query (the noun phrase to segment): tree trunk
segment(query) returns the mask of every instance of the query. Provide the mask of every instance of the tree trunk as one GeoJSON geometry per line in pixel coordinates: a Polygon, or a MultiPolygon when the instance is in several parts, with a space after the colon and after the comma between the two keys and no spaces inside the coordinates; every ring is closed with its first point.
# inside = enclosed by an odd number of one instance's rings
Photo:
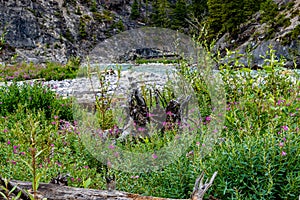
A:
{"type": "MultiPolygon", "coordinates": [[[[136,194],[113,190],[100,190],[79,188],[64,186],[56,184],[46,183],[40,183],[37,193],[37,199],[41,199],[45,198],[48,200],[175,200],[177,199],[159,198],[160,197],[143,196],[136,194]]],[[[191,200],[203,200],[204,194],[211,185],[216,175],[216,171],[208,183],[203,184],[203,178],[204,174],[202,173],[200,177],[196,181],[195,186],[191,200]]],[[[30,200],[27,190],[32,195],[32,183],[30,182],[18,181],[14,180],[8,182],[8,189],[10,190],[17,185],[17,189],[14,191],[15,195],[20,192],[22,192],[21,200],[30,200]]],[[[0,178],[0,185],[5,186],[4,179],[0,178]]],[[[213,200],[214,198],[210,196],[209,199],[213,200]]],[[[2,199],[0,195],[0,200],[2,199]]]]}

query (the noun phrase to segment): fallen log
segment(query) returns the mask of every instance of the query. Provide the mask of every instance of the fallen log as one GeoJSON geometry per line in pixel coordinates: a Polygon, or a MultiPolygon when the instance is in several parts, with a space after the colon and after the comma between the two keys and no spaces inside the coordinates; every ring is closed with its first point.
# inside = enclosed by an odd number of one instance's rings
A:
{"type": "MultiPolygon", "coordinates": [[[[40,183],[37,193],[37,199],[58,200],[175,200],[177,199],[162,198],[158,197],[146,196],[142,196],[138,194],[134,194],[115,190],[100,190],[79,188],[64,186],[56,184],[48,183],[40,183]]],[[[194,189],[190,200],[203,200],[205,192],[211,187],[214,180],[217,174],[216,171],[211,178],[209,182],[203,183],[204,173],[202,173],[195,183],[194,189]]],[[[28,193],[32,193],[32,183],[23,181],[11,180],[13,181],[9,181],[8,188],[10,191],[13,187],[17,186],[17,190],[13,191],[16,196],[20,191],[22,194],[20,199],[25,200],[30,199],[28,193]]],[[[4,187],[4,179],[0,177],[0,182],[4,187]]],[[[207,199],[212,200],[217,200],[211,196],[207,199]]]]}

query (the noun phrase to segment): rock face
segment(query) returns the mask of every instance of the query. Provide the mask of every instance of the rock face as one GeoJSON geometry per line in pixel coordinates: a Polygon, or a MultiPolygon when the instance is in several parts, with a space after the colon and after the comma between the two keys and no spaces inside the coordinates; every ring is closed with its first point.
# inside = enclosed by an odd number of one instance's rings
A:
{"type": "Polygon", "coordinates": [[[277,0],[276,2],[280,10],[274,21],[266,23],[261,23],[262,13],[256,13],[251,20],[241,25],[239,34],[233,35],[228,33],[222,36],[216,43],[215,50],[219,50],[222,56],[226,56],[226,49],[238,52],[236,54],[244,54],[249,56],[244,56],[239,59],[240,63],[246,66],[262,66],[264,59],[260,56],[266,56],[266,52],[269,52],[270,47],[274,50],[277,57],[279,60],[283,55],[287,60],[285,67],[294,67],[294,62],[296,63],[296,67],[300,69],[300,1],[284,0],[277,0]]]}
{"type": "MultiPolygon", "coordinates": [[[[94,47],[101,42],[123,31],[141,27],[147,24],[130,19],[132,0],[0,0],[0,62],[15,61],[40,62],[53,61],[64,63],[72,56],[85,58],[94,47]]],[[[220,50],[223,57],[226,53],[226,49],[234,50],[240,53],[246,53],[250,56],[241,58],[240,62],[245,65],[261,65],[263,60],[260,56],[265,54],[271,44],[275,50],[278,57],[282,55],[288,59],[287,66],[289,67],[293,66],[293,60],[300,67],[300,39],[299,35],[300,31],[300,2],[291,0],[275,0],[281,10],[273,23],[261,23],[261,14],[257,13],[253,18],[246,23],[241,25],[239,34],[233,35],[226,34],[216,42],[216,49],[220,50]]],[[[145,58],[157,53],[153,51],[146,52],[136,52],[139,50],[135,49],[119,59],[126,61],[135,57],[145,58]]],[[[148,12],[145,11],[145,1],[140,1],[142,5],[140,10],[142,18],[149,17],[152,8],[150,4],[148,12]]],[[[153,47],[144,46],[145,49],[153,47]]],[[[132,41],[136,39],[132,37],[132,41]]]]}
{"type": "Polygon", "coordinates": [[[130,0],[113,0],[115,1],[99,0],[96,1],[88,0],[0,0],[0,35],[4,36],[5,41],[1,53],[0,62],[3,62],[17,54],[17,61],[31,61],[36,62],[55,61],[65,63],[70,56],[83,56],[99,42],[119,32],[141,26],[129,19],[130,11],[130,0]]]}

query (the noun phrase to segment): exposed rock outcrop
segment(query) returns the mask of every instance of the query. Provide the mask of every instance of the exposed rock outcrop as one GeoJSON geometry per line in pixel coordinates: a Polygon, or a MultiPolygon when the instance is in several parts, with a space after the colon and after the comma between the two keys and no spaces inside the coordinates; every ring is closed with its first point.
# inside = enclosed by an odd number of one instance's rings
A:
{"type": "Polygon", "coordinates": [[[100,0],[96,1],[86,0],[41,0],[37,1],[33,0],[0,0],[0,36],[3,35],[5,39],[4,47],[1,52],[0,62],[5,61],[13,55],[17,55],[17,61],[31,61],[35,62],[56,61],[64,64],[70,56],[78,56],[82,57],[98,43],[111,36],[128,29],[139,27],[141,25],[136,22],[129,19],[130,11],[130,0],[118,0],[112,1],[100,0]]]}
{"type": "Polygon", "coordinates": [[[245,66],[259,66],[263,64],[264,60],[262,56],[266,56],[266,52],[268,52],[270,48],[274,49],[277,57],[279,60],[282,56],[287,60],[285,66],[288,67],[294,67],[294,61],[296,64],[297,68],[300,68],[300,2],[291,0],[277,0],[276,2],[281,9],[273,22],[261,22],[261,13],[256,13],[251,20],[241,25],[239,33],[235,35],[227,33],[220,38],[217,42],[214,50],[219,50],[222,56],[226,56],[226,49],[227,49],[237,52],[232,56],[238,56],[238,54],[248,55],[240,58],[239,61],[245,66]]]}

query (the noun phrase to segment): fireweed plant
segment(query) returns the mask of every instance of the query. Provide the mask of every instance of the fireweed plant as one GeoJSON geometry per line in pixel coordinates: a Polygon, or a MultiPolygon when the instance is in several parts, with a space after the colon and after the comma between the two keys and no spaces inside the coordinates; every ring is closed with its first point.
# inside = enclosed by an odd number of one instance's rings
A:
{"type": "MultiPolygon", "coordinates": [[[[202,140],[201,134],[197,135],[193,144],[185,154],[158,172],[130,173],[109,169],[90,155],[81,142],[77,124],[72,118],[69,110],[62,106],[62,100],[41,85],[28,86],[24,91],[15,85],[9,87],[0,87],[0,169],[2,177],[28,181],[33,179],[32,170],[23,162],[32,163],[32,144],[30,138],[32,128],[30,124],[37,124],[35,132],[36,152],[43,150],[35,160],[37,174],[42,174],[39,181],[48,182],[59,173],[70,173],[69,186],[86,187],[98,189],[105,189],[105,177],[107,170],[116,177],[118,190],[148,195],[175,198],[189,198],[192,190],[195,179],[203,170],[208,174],[218,171],[218,175],[208,193],[221,199],[298,199],[300,188],[300,82],[299,75],[295,71],[283,68],[284,60],[278,60],[273,50],[270,50],[261,69],[256,71],[246,68],[241,68],[237,58],[230,56],[223,61],[219,72],[222,76],[225,86],[227,102],[226,109],[226,120],[219,139],[209,154],[203,156],[200,149],[206,145],[202,140]],[[46,98],[42,101],[33,101],[35,97],[46,98]],[[89,184],[85,184],[85,180],[92,180],[89,184]],[[16,100],[17,95],[22,98],[16,100]]],[[[207,87],[200,74],[191,72],[187,64],[181,63],[181,73],[191,84],[197,94],[201,115],[202,124],[199,128],[200,134],[206,131],[206,125],[213,119],[207,87]]],[[[116,144],[126,150],[145,151],[162,146],[175,134],[171,131],[165,133],[164,138],[155,135],[140,142],[129,140],[124,143],[116,144]]],[[[109,127],[113,131],[113,124],[101,124],[105,127],[109,127]]],[[[154,154],[153,159],[158,157],[154,154]]]]}

